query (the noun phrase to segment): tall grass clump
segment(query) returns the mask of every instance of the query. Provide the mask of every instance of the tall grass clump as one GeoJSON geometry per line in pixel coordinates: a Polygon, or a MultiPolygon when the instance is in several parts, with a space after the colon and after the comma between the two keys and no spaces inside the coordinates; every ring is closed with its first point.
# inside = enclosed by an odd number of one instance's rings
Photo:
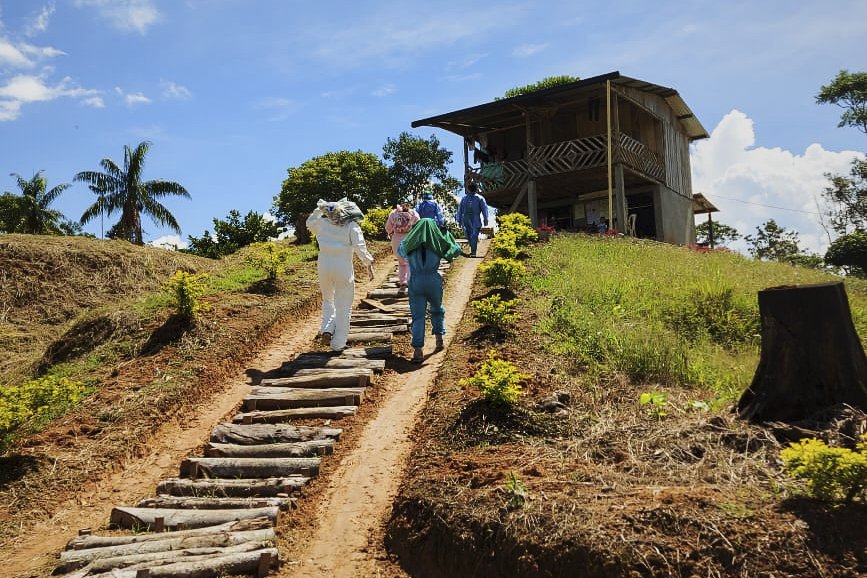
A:
{"type": "MultiPolygon", "coordinates": [[[[532,246],[525,283],[543,320],[537,330],[550,336],[551,347],[570,358],[576,366],[598,371],[623,374],[639,382],[686,385],[710,389],[728,398],[741,394],[751,380],[758,362],[761,335],[757,295],[759,290],[782,285],[819,283],[839,279],[828,274],[787,264],[758,262],[730,252],[699,253],[667,244],[619,238],[560,235],[549,244],[532,246]]],[[[863,342],[867,331],[867,294],[863,283],[846,281],[854,322],[863,342]]]]}

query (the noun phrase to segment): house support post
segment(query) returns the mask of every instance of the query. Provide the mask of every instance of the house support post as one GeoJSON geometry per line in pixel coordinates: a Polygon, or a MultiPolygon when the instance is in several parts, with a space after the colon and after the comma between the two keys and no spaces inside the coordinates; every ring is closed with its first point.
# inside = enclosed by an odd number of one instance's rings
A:
{"type": "Polygon", "coordinates": [[[623,163],[617,163],[614,169],[615,191],[614,197],[616,201],[614,208],[614,227],[620,232],[626,234],[627,224],[627,207],[625,191],[625,185],[623,167],[623,163]]]}
{"type": "Polygon", "coordinates": [[[529,180],[527,184],[527,189],[528,211],[531,222],[531,226],[535,229],[539,227],[538,217],[536,180],[529,180]]]}

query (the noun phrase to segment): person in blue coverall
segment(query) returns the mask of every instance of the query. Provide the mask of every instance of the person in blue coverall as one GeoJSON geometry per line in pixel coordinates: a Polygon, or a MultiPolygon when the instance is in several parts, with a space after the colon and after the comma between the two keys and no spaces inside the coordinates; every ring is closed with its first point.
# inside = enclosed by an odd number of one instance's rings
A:
{"type": "Polygon", "coordinates": [[[436,351],[443,349],[445,308],[442,303],[443,291],[443,280],[438,269],[442,259],[452,261],[456,256],[461,255],[461,250],[451,233],[442,231],[433,219],[423,218],[417,222],[398,247],[398,255],[406,259],[410,268],[408,296],[412,321],[411,330],[411,345],[414,350],[412,361],[420,364],[423,359],[427,311],[429,305],[431,324],[431,333],[436,336],[436,351]]]}
{"type": "Polygon", "coordinates": [[[432,219],[442,228],[445,224],[444,217],[441,207],[433,198],[432,192],[425,190],[422,196],[422,200],[416,205],[415,210],[420,218],[428,218],[432,219]]]}
{"type": "Polygon", "coordinates": [[[467,187],[467,192],[460,201],[457,213],[457,222],[461,226],[468,241],[471,254],[470,256],[475,257],[477,253],[478,237],[483,223],[486,228],[488,224],[488,208],[485,199],[478,192],[477,184],[470,182],[467,187]]]}

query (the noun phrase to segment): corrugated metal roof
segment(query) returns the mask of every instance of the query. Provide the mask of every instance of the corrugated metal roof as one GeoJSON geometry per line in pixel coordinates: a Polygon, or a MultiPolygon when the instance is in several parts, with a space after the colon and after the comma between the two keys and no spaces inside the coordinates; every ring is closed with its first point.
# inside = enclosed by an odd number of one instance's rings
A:
{"type": "Polygon", "coordinates": [[[632,88],[657,95],[666,100],[681,123],[690,141],[709,137],[707,132],[680,96],[676,90],[621,75],[616,71],[610,73],[525,94],[463,109],[412,122],[411,127],[430,126],[440,128],[462,136],[468,136],[478,133],[504,129],[524,125],[524,111],[555,106],[587,92],[591,88],[610,80],[614,84],[632,88]]]}

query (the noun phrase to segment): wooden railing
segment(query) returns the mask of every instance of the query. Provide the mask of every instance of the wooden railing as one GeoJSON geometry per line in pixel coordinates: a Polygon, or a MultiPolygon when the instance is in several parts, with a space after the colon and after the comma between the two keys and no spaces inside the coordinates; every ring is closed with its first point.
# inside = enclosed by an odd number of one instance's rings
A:
{"type": "MultiPolygon", "coordinates": [[[[529,146],[529,160],[523,159],[486,164],[478,168],[470,167],[465,178],[477,182],[482,190],[489,190],[519,188],[530,178],[578,171],[605,166],[607,162],[607,138],[604,134],[538,146],[529,146]]],[[[621,133],[614,151],[614,161],[622,163],[651,177],[664,181],[665,172],[661,157],[639,141],[621,133]]]]}

